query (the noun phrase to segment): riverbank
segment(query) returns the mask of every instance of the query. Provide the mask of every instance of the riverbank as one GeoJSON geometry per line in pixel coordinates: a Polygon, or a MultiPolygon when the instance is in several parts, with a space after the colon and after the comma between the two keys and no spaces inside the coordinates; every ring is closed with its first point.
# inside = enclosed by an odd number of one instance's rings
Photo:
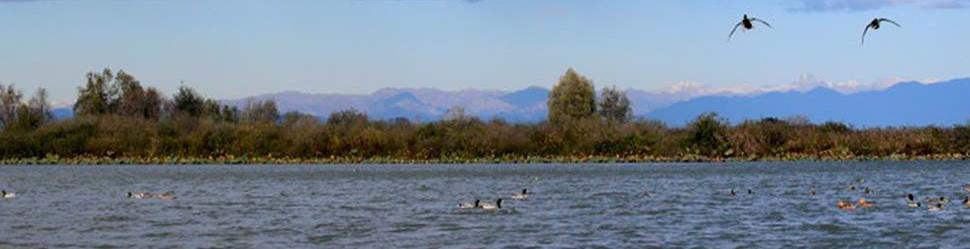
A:
{"type": "Polygon", "coordinates": [[[942,154],[913,156],[900,154],[885,156],[827,155],[792,155],[772,157],[736,157],[714,158],[697,155],[687,155],[676,157],[631,156],[602,156],[512,157],[465,158],[457,157],[451,158],[417,159],[382,157],[363,158],[345,157],[314,158],[262,157],[210,157],[206,158],[190,157],[93,157],[95,156],[65,158],[53,156],[41,158],[22,158],[0,159],[0,165],[157,165],[161,164],[178,165],[221,164],[520,164],[543,163],[632,163],[719,162],[826,161],[948,161],[970,160],[970,155],[958,154],[942,154]]]}

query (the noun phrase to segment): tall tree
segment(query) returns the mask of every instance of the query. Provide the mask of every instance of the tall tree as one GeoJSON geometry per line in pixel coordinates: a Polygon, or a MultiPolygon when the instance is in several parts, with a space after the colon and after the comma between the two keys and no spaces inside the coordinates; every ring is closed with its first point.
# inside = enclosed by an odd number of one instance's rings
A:
{"type": "Polygon", "coordinates": [[[49,121],[53,117],[50,111],[50,107],[47,101],[47,94],[45,89],[39,88],[33,97],[26,103],[21,104],[16,113],[15,120],[8,126],[11,128],[23,130],[32,130],[37,128],[49,121]]]}
{"type": "Polygon", "coordinates": [[[5,86],[0,83],[0,127],[5,127],[9,125],[15,121],[17,114],[17,112],[21,104],[22,97],[22,93],[15,89],[14,85],[5,86]]]}
{"type": "Polygon", "coordinates": [[[247,102],[246,106],[243,111],[243,116],[246,121],[254,123],[272,122],[276,122],[279,118],[280,115],[276,105],[275,101],[272,100],[260,101],[251,100],[247,102]]]}
{"type": "Polygon", "coordinates": [[[176,114],[187,115],[191,117],[198,117],[204,112],[205,99],[191,88],[186,86],[182,85],[173,97],[174,110],[176,114]]]}
{"type": "Polygon", "coordinates": [[[110,110],[111,100],[113,93],[110,88],[110,84],[114,76],[110,69],[104,69],[101,73],[93,72],[89,72],[86,77],[87,81],[84,87],[79,88],[78,98],[73,109],[77,115],[95,115],[108,113],[110,110]]]}
{"type": "Polygon", "coordinates": [[[702,155],[713,157],[728,156],[726,152],[730,149],[728,134],[728,126],[726,121],[718,117],[716,113],[704,113],[688,125],[688,135],[685,141],[687,146],[695,152],[702,155]]]}
{"type": "Polygon", "coordinates": [[[573,119],[582,119],[591,117],[596,112],[595,91],[591,80],[579,74],[570,67],[560,79],[550,93],[549,99],[547,103],[549,111],[549,120],[553,123],[559,123],[573,119]]]}
{"type": "Polygon", "coordinates": [[[613,122],[625,123],[631,118],[631,111],[630,102],[625,93],[618,90],[615,87],[603,88],[601,92],[601,96],[599,100],[599,112],[602,117],[608,121],[613,122]]]}
{"type": "Polygon", "coordinates": [[[146,93],[138,80],[133,76],[123,71],[118,72],[115,78],[115,82],[112,88],[116,89],[120,94],[116,100],[112,100],[113,112],[123,116],[136,117],[145,117],[146,110],[146,93]]]}
{"type": "Polygon", "coordinates": [[[52,109],[48,101],[48,96],[47,92],[45,88],[38,88],[35,93],[33,97],[29,100],[27,104],[27,108],[32,116],[37,117],[35,118],[39,121],[38,125],[41,125],[53,119],[52,109]]]}
{"type": "Polygon", "coordinates": [[[220,119],[218,120],[225,122],[235,123],[239,121],[240,117],[240,113],[239,109],[235,106],[225,105],[223,105],[219,115],[220,119]]]}
{"type": "Polygon", "coordinates": [[[142,115],[147,119],[156,120],[160,117],[162,108],[164,101],[159,91],[153,87],[149,87],[145,92],[145,95],[143,99],[143,111],[142,115]]]}
{"type": "Polygon", "coordinates": [[[369,118],[366,114],[355,109],[351,108],[346,110],[335,112],[330,114],[326,122],[330,125],[346,126],[363,124],[368,122],[369,118]]]}
{"type": "Polygon", "coordinates": [[[33,97],[25,103],[22,100],[22,93],[12,85],[5,87],[0,84],[0,128],[7,129],[22,129],[31,130],[40,126],[49,121],[53,118],[50,106],[47,100],[47,93],[45,88],[38,88],[33,97]]]}
{"type": "Polygon", "coordinates": [[[221,106],[219,102],[213,99],[205,99],[203,103],[201,112],[200,117],[207,117],[212,118],[216,120],[223,120],[224,118],[220,116],[221,114],[221,106]]]}

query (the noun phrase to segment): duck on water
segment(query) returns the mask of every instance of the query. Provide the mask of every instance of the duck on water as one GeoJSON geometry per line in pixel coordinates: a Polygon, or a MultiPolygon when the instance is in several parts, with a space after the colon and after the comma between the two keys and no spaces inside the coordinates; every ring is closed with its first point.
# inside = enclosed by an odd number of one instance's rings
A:
{"type": "Polygon", "coordinates": [[[480,206],[481,209],[490,210],[494,210],[501,209],[502,207],[502,203],[503,199],[499,198],[500,199],[497,199],[495,204],[487,203],[481,203],[480,206]]]}
{"type": "Polygon", "coordinates": [[[172,200],[176,199],[176,198],[173,192],[167,192],[160,194],[156,194],[149,192],[128,192],[127,194],[127,198],[136,199],[151,199],[168,200],[172,200]]]}
{"type": "Polygon", "coordinates": [[[529,195],[527,189],[521,189],[523,190],[519,193],[514,194],[512,197],[512,199],[519,200],[527,199],[529,195]]]}
{"type": "Polygon", "coordinates": [[[467,209],[478,208],[480,205],[480,200],[478,199],[471,203],[460,203],[456,206],[460,209],[467,209]]]}
{"type": "Polygon", "coordinates": [[[912,193],[908,193],[906,197],[907,205],[912,208],[916,208],[921,207],[921,203],[916,201],[914,196],[912,193]]]}

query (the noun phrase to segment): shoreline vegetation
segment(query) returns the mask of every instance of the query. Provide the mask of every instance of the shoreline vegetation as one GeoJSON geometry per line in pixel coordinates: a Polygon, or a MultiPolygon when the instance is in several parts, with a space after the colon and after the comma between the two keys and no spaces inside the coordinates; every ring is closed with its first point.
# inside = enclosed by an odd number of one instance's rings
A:
{"type": "Polygon", "coordinates": [[[527,157],[513,158],[509,157],[473,158],[406,159],[386,157],[374,158],[282,158],[264,157],[242,158],[228,157],[206,158],[185,158],[177,157],[155,158],[107,157],[83,157],[63,158],[57,157],[0,159],[0,165],[291,165],[314,164],[382,164],[386,165],[395,164],[400,165],[421,164],[583,164],[644,163],[709,163],[732,162],[767,162],[846,161],[961,161],[970,160],[969,156],[958,154],[944,155],[946,154],[934,155],[910,156],[905,155],[875,156],[827,156],[823,157],[803,155],[792,155],[781,157],[747,157],[711,158],[697,155],[693,155],[673,158],[667,157],[636,156],[620,157],[597,156],[579,157],[527,157]]]}
{"type": "Polygon", "coordinates": [[[441,120],[430,122],[413,122],[405,118],[375,120],[356,110],[337,111],[325,119],[296,112],[280,113],[273,101],[252,101],[240,107],[227,105],[201,95],[184,85],[169,99],[152,87],[145,87],[131,74],[106,70],[88,73],[74,106],[75,117],[54,120],[43,88],[27,101],[15,86],[0,86],[0,164],[343,164],[564,163],[715,162],[782,161],[950,160],[970,160],[970,125],[903,127],[855,128],[840,122],[811,123],[804,117],[767,118],[730,123],[713,113],[702,114],[684,127],[671,127],[655,120],[633,119],[626,94],[613,88],[603,88],[598,97],[591,81],[569,68],[549,94],[547,121],[527,124],[512,123],[499,119],[487,120],[466,116],[460,107],[450,109],[441,120]]]}

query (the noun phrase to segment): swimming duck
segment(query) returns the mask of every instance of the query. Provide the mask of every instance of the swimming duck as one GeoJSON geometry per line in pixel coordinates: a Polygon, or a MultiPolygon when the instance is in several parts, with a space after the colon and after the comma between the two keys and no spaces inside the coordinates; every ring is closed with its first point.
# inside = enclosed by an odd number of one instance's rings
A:
{"type": "Polygon", "coordinates": [[[860,198],[857,203],[858,203],[858,205],[865,208],[873,206],[876,203],[867,200],[863,198],[860,198]]]}
{"type": "Polygon", "coordinates": [[[905,198],[906,198],[907,205],[911,208],[916,208],[921,207],[921,203],[916,201],[914,195],[910,193],[908,193],[905,198]]]}
{"type": "Polygon", "coordinates": [[[4,190],[0,190],[0,198],[15,198],[16,196],[16,194],[11,192],[7,192],[4,190]]]}
{"type": "Polygon", "coordinates": [[[142,199],[151,198],[152,194],[147,192],[128,192],[127,194],[127,198],[140,199],[142,199]]]}
{"type": "Polygon", "coordinates": [[[921,203],[919,202],[909,202],[908,205],[910,208],[917,208],[921,207],[921,203]]]}
{"type": "Polygon", "coordinates": [[[770,28],[772,28],[772,26],[766,22],[762,20],[752,17],[750,18],[745,14],[740,22],[735,25],[732,31],[729,35],[728,39],[730,39],[739,27],[742,27],[744,31],[745,30],[750,30],[754,28],[753,22],[759,22],[770,28]]]}
{"type": "Polygon", "coordinates": [[[475,208],[479,207],[480,201],[481,200],[477,199],[472,203],[459,203],[458,206],[459,209],[468,209],[475,208]]]}
{"type": "Polygon", "coordinates": [[[504,199],[499,198],[494,205],[490,203],[481,203],[480,208],[487,210],[490,210],[501,209],[501,204],[503,200],[504,199]]]}
{"type": "Polygon", "coordinates": [[[518,200],[527,199],[528,197],[527,189],[522,189],[521,193],[517,193],[512,196],[512,198],[518,200]]]}
{"type": "Polygon", "coordinates": [[[750,189],[748,189],[747,192],[749,195],[753,195],[754,194],[752,190],[750,189]]]}
{"type": "Polygon", "coordinates": [[[840,200],[837,202],[837,206],[839,209],[846,210],[851,210],[855,209],[855,205],[847,201],[840,200]]]}
{"type": "Polygon", "coordinates": [[[867,194],[871,194],[872,191],[871,190],[869,187],[865,187],[864,189],[864,193],[867,194]]]}
{"type": "Polygon", "coordinates": [[[936,205],[929,207],[928,211],[942,211],[944,207],[942,203],[937,203],[936,205]]]}
{"type": "Polygon", "coordinates": [[[965,197],[963,201],[962,200],[962,204],[967,208],[970,208],[970,196],[966,196],[968,197],[965,197]]]}
{"type": "Polygon", "coordinates": [[[815,196],[816,194],[816,192],[814,191],[810,191],[809,194],[811,196],[815,196]]]}
{"type": "Polygon", "coordinates": [[[161,200],[172,200],[176,199],[176,198],[173,192],[168,192],[157,195],[154,197],[161,200]]]}
{"type": "Polygon", "coordinates": [[[934,204],[938,203],[943,204],[948,204],[950,200],[942,196],[941,197],[935,198],[930,198],[928,197],[926,198],[928,203],[934,204]]]}
{"type": "Polygon", "coordinates": [[[900,28],[902,28],[899,24],[889,19],[885,18],[876,18],[873,20],[866,26],[862,35],[862,40],[860,45],[864,45],[866,35],[868,30],[870,29],[874,30],[878,30],[881,26],[882,21],[883,22],[888,22],[893,24],[900,28]]]}
{"type": "Polygon", "coordinates": [[[856,186],[852,184],[849,185],[849,190],[854,191],[856,190],[856,186]]]}
{"type": "Polygon", "coordinates": [[[731,190],[730,188],[730,193],[728,193],[732,196],[736,196],[736,193],[733,188],[731,190]]]}

